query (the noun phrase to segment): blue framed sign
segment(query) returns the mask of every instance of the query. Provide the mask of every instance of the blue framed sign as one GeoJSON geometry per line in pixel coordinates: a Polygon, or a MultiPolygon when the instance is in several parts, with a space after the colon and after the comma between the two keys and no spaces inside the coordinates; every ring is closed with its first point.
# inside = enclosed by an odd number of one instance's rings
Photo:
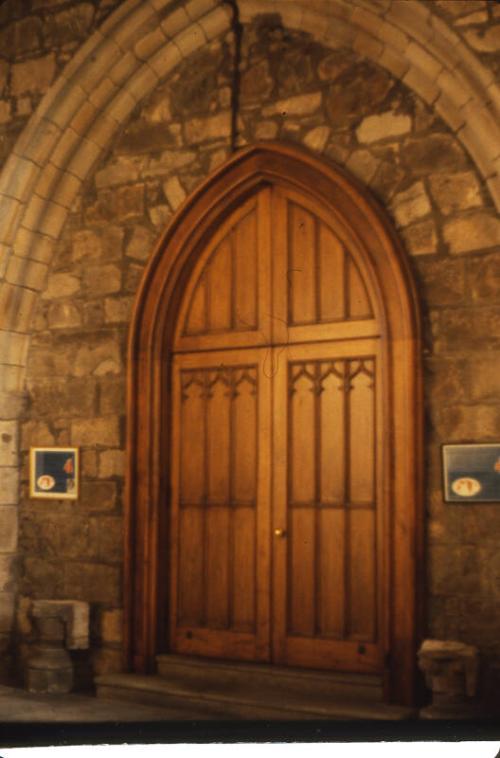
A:
{"type": "Polygon", "coordinates": [[[500,443],[471,443],[469,444],[447,444],[442,446],[443,458],[443,477],[445,502],[480,502],[484,503],[491,502],[500,503],[500,443]]]}
{"type": "Polygon", "coordinates": [[[30,448],[30,497],[35,498],[68,499],[78,499],[79,472],[79,457],[77,448],[38,448],[30,448]]]}

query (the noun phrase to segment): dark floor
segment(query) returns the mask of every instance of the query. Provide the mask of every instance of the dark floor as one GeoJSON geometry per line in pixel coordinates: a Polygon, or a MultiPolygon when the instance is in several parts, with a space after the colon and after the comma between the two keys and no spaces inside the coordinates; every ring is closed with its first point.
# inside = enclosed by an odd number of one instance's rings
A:
{"type": "Polygon", "coordinates": [[[25,722],[126,722],[173,720],[195,718],[195,714],[190,715],[185,709],[181,710],[99,699],[90,695],[74,694],[42,694],[34,694],[21,689],[0,685],[0,723],[25,722]]]}

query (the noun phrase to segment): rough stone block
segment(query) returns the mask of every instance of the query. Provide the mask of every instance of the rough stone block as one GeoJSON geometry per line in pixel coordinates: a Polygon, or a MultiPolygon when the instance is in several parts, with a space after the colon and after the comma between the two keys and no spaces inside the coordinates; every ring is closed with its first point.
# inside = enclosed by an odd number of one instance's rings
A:
{"type": "Polygon", "coordinates": [[[397,222],[400,226],[405,227],[431,213],[431,206],[422,180],[413,184],[407,189],[395,195],[392,201],[393,212],[397,222]]]}
{"type": "Polygon", "coordinates": [[[455,308],[440,312],[436,325],[435,346],[436,352],[475,351],[498,349],[500,345],[500,309],[494,306],[488,307],[483,306],[479,308],[455,308]]]}
{"type": "Polygon", "coordinates": [[[304,138],[304,144],[312,150],[320,153],[324,150],[331,132],[330,127],[326,126],[318,126],[307,132],[304,138]]]}
{"type": "Polygon", "coordinates": [[[417,224],[413,224],[406,227],[403,231],[403,237],[407,249],[410,255],[431,255],[437,252],[438,244],[438,240],[435,223],[431,218],[426,221],[422,221],[417,224]]]}
{"type": "Polygon", "coordinates": [[[7,592],[15,590],[15,584],[17,560],[17,555],[0,555],[0,591],[7,592]]]}
{"type": "Polygon", "coordinates": [[[47,316],[48,324],[50,328],[61,329],[75,328],[82,324],[82,316],[77,306],[71,302],[64,302],[58,301],[50,305],[47,316]]]}
{"type": "Polygon", "coordinates": [[[101,631],[100,636],[104,643],[120,644],[123,639],[123,611],[120,609],[114,609],[112,610],[103,610],[101,616],[101,631]]]}
{"type": "Polygon", "coordinates": [[[71,422],[71,440],[73,445],[80,446],[89,446],[98,445],[115,447],[120,445],[120,420],[118,416],[113,415],[94,418],[88,418],[81,420],[75,420],[71,422]]]}
{"type": "Polygon", "coordinates": [[[118,567],[85,562],[69,562],[65,563],[62,581],[62,591],[64,595],[70,595],[78,600],[84,600],[90,603],[107,603],[114,605],[119,603],[121,595],[120,568],[118,567]]]}
{"type": "MultiPolygon", "coordinates": [[[[17,551],[18,527],[18,517],[17,506],[5,505],[1,505],[0,510],[0,551],[7,553],[17,551]]],[[[16,494],[16,499],[13,503],[17,503],[17,491],[16,494]]]]}
{"type": "Polygon", "coordinates": [[[260,140],[268,140],[275,139],[278,133],[279,129],[278,124],[273,121],[260,121],[255,127],[255,139],[260,140]]]}
{"type": "Polygon", "coordinates": [[[125,297],[106,298],[104,305],[105,323],[127,323],[130,319],[134,298],[130,296],[125,297]]]}
{"type": "Polygon", "coordinates": [[[131,258],[142,261],[146,261],[149,257],[153,249],[154,235],[150,229],[141,225],[136,225],[133,230],[132,235],[126,247],[125,254],[131,258]]]}
{"type": "Polygon", "coordinates": [[[53,273],[49,276],[46,288],[42,294],[42,298],[46,300],[57,298],[62,298],[71,296],[77,293],[80,288],[80,280],[72,274],[68,273],[53,273]]]}
{"type": "Polygon", "coordinates": [[[32,555],[26,555],[24,561],[24,575],[21,584],[21,592],[33,594],[43,597],[60,597],[62,593],[61,589],[62,581],[61,562],[59,561],[32,555]]]}
{"type": "Polygon", "coordinates": [[[10,69],[9,63],[4,60],[0,60],[0,95],[4,95],[3,94],[5,90],[8,78],[9,69],[10,69]]]}
{"type": "Polygon", "coordinates": [[[456,405],[441,408],[435,417],[435,429],[440,439],[459,442],[465,439],[475,439],[485,441],[494,441],[498,436],[498,430],[500,422],[500,411],[497,407],[489,405],[456,405]]]}
{"type": "Polygon", "coordinates": [[[284,117],[309,115],[317,111],[321,105],[322,97],[320,92],[315,92],[296,96],[277,101],[274,105],[267,106],[262,109],[262,115],[265,117],[276,115],[280,115],[284,117]]]}
{"type": "Polygon", "coordinates": [[[465,217],[453,219],[446,223],[443,230],[444,238],[449,247],[450,253],[455,254],[462,254],[481,249],[491,248],[500,244],[500,220],[487,212],[475,212],[465,217]]]}
{"type": "Polygon", "coordinates": [[[11,118],[11,106],[10,101],[0,100],[0,124],[5,124],[9,122],[11,118]]]}
{"type": "Polygon", "coordinates": [[[72,256],[75,261],[86,261],[104,258],[108,261],[121,258],[122,247],[124,236],[124,231],[121,227],[109,224],[106,224],[103,228],[93,229],[85,229],[77,230],[72,236],[72,256]]]}
{"type": "Polygon", "coordinates": [[[483,10],[485,6],[484,0],[435,0],[435,5],[447,15],[453,18],[456,18],[479,10],[483,10]]]}
{"type": "Polygon", "coordinates": [[[144,212],[144,185],[140,184],[129,185],[107,190],[103,190],[99,192],[97,205],[87,210],[87,216],[91,222],[93,220],[100,221],[105,220],[112,221],[123,220],[142,217],[144,212]]]}
{"type": "MultiPolygon", "coordinates": [[[[426,361],[425,370],[425,391],[429,406],[437,408],[446,405],[452,405],[456,403],[465,402],[470,399],[469,387],[470,386],[467,360],[433,359],[426,361]]],[[[441,485],[441,470],[437,474],[437,485],[441,485]]],[[[431,477],[429,477],[429,486],[431,486],[431,477]]],[[[442,499],[441,493],[439,489],[439,495],[442,499]]]]}
{"type": "Polygon", "coordinates": [[[127,292],[135,293],[138,288],[144,272],[144,267],[138,264],[131,263],[128,266],[125,273],[124,290],[127,292]]]}
{"type": "Polygon", "coordinates": [[[94,16],[94,9],[91,3],[84,2],[76,5],[70,9],[61,11],[47,16],[43,28],[43,34],[48,46],[53,47],[58,47],[82,38],[88,32],[94,16]]]}
{"type": "Polygon", "coordinates": [[[455,305],[463,302],[466,293],[464,260],[458,259],[430,260],[425,258],[417,261],[418,280],[424,296],[425,302],[432,306],[455,305]]]}
{"type": "Polygon", "coordinates": [[[101,414],[116,413],[124,413],[125,409],[125,390],[124,377],[118,378],[104,378],[100,380],[100,401],[99,410],[101,414]]]}
{"type": "MultiPolygon", "coordinates": [[[[19,473],[16,467],[1,467],[0,472],[1,487],[0,490],[0,505],[13,505],[17,503],[19,495],[19,473]]],[[[1,538],[0,536],[0,552],[1,550],[1,538]]]]}
{"type": "Polygon", "coordinates": [[[121,288],[121,271],[119,267],[113,264],[104,264],[100,265],[89,265],[84,268],[83,275],[83,283],[89,296],[94,297],[100,297],[104,295],[119,292],[121,288]]]}
{"type": "Polygon", "coordinates": [[[10,632],[13,627],[15,616],[15,594],[7,592],[0,592],[0,632],[5,633],[10,632]]]}
{"type": "MultiPolygon", "coordinates": [[[[196,158],[196,153],[193,151],[182,150],[176,151],[168,150],[162,152],[159,158],[150,158],[141,172],[142,178],[151,178],[164,176],[174,171],[192,164],[196,158]]],[[[213,130],[217,137],[216,125],[213,130]]],[[[224,117],[224,125],[226,121],[226,117],[224,117]]]]}
{"type": "Polygon", "coordinates": [[[373,178],[381,162],[367,150],[360,149],[353,152],[346,163],[346,168],[359,179],[368,185],[373,178]]]}
{"type": "Polygon", "coordinates": [[[97,467],[98,455],[96,450],[81,450],[80,464],[81,476],[86,478],[89,477],[97,477],[97,467]]]}
{"type": "Polygon", "coordinates": [[[474,257],[467,266],[467,285],[468,289],[472,294],[473,299],[477,301],[490,302],[498,301],[500,296],[500,257],[496,251],[493,254],[479,257],[474,257]]]}
{"type": "Polygon", "coordinates": [[[45,421],[29,420],[21,423],[21,449],[27,450],[32,446],[53,446],[56,440],[54,435],[45,421]]]}
{"type": "Polygon", "coordinates": [[[39,48],[42,26],[40,18],[33,16],[28,16],[27,18],[21,19],[15,23],[3,27],[0,33],[0,47],[2,54],[9,58],[23,57],[28,53],[34,54],[39,48]]]}
{"type": "MultiPolygon", "coordinates": [[[[30,395],[34,412],[39,416],[53,417],[56,410],[58,415],[70,417],[79,416],[93,416],[95,411],[96,393],[96,381],[89,378],[79,379],[69,376],[62,378],[51,377],[45,381],[35,380],[30,388],[30,395]]],[[[40,431],[31,431],[29,435],[40,434],[40,431]]],[[[41,424],[45,422],[34,422],[41,424]]]]}
{"type": "Polygon", "coordinates": [[[121,516],[114,516],[102,515],[91,517],[89,525],[89,533],[91,550],[91,554],[96,560],[108,562],[114,561],[118,562],[123,559],[123,520],[121,516]]]}
{"type": "Polygon", "coordinates": [[[97,172],[95,176],[95,182],[97,188],[107,187],[136,181],[139,177],[142,162],[136,158],[132,158],[121,156],[114,162],[109,164],[103,169],[97,172]]]}
{"type": "Polygon", "coordinates": [[[108,479],[115,476],[124,476],[125,472],[125,452],[121,450],[112,449],[110,450],[106,450],[99,453],[99,461],[98,476],[102,479],[108,479]]]}
{"type": "Polygon", "coordinates": [[[429,179],[430,191],[433,198],[440,210],[444,215],[448,215],[457,211],[465,210],[482,205],[481,191],[474,172],[462,172],[460,173],[431,175],[429,179]]]}
{"type": "Polygon", "coordinates": [[[409,139],[405,144],[401,154],[402,162],[409,170],[418,175],[441,172],[456,172],[463,168],[468,168],[467,161],[464,151],[453,136],[446,134],[432,134],[427,136],[409,139]]]}
{"type": "Polygon", "coordinates": [[[18,462],[18,425],[16,421],[10,420],[0,420],[0,467],[16,466],[18,462]]]}
{"type": "MultiPolygon", "coordinates": [[[[90,481],[83,479],[81,483],[80,497],[79,506],[85,511],[91,513],[107,512],[115,509],[117,502],[117,487],[115,481],[90,481]]],[[[96,451],[82,451],[86,457],[85,460],[89,460],[89,454],[96,451]]],[[[82,477],[85,473],[82,466],[82,477]]],[[[86,475],[90,475],[88,469],[86,475]]],[[[97,463],[95,468],[97,474],[97,463]]]]}
{"type": "Polygon", "coordinates": [[[23,62],[12,64],[12,95],[19,96],[26,92],[43,93],[48,89],[53,80],[56,69],[55,55],[51,53],[40,58],[32,59],[28,59],[23,62]]]}
{"type": "Polygon", "coordinates": [[[468,29],[464,31],[465,38],[471,47],[478,52],[483,53],[494,53],[500,50],[500,24],[494,24],[496,25],[491,25],[485,29],[468,29]]]}
{"type": "Polygon", "coordinates": [[[472,363],[469,368],[469,378],[471,389],[471,396],[474,401],[497,401],[500,394],[500,355],[491,354],[487,359],[480,359],[472,363]]]}
{"type": "Polygon", "coordinates": [[[231,118],[229,112],[222,112],[216,115],[205,118],[196,118],[189,121],[185,124],[186,141],[189,143],[199,143],[211,140],[226,138],[230,136],[231,126],[231,118]]]}
{"type": "Polygon", "coordinates": [[[356,134],[360,142],[365,143],[371,143],[385,139],[401,136],[411,132],[412,121],[410,116],[389,111],[388,112],[369,116],[364,119],[356,130],[356,134]]]}
{"type": "Polygon", "coordinates": [[[106,374],[119,374],[122,370],[122,362],[121,347],[118,341],[119,334],[110,337],[105,334],[97,334],[94,339],[89,339],[83,344],[77,347],[76,355],[70,356],[70,366],[66,373],[81,377],[91,375],[102,376],[106,374]]]}
{"type": "Polygon", "coordinates": [[[182,185],[177,176],[173,176],[166,181],[163,185],[164,194],[172,210],[175,211],[182,203],[186,197],[186,193],[182,185]]]}

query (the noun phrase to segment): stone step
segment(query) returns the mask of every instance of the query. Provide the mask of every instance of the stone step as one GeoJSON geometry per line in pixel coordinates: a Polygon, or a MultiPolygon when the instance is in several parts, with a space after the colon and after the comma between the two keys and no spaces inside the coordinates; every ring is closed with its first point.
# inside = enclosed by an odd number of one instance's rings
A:
{"type": "Polygon", "coordinates": [[[99,698],[159,706],[185,713],[185,719],[252,720],[295,720],[318,719],[341,720],[404,720],[416,716],[412,709],[366,701],[345,699],[340,696],[320,702],[315,699],[309,699],[305,693],[300,697],[293,693],[277,698],[264,691],[257,697],[247,694],[243,688],[226,692],[205,690],[201,692],[187,686],[182,686],[157,675],[110,674],[96,677],[96,691],[99,698]]]}
{"type": "Polygon", "coordinates": [[[321,671],[264,664],[248,663],[169,654],[156,656],[158,675],[179,686],[186,686],[200,692],[218,692],[225,693],[242,688],[248,696],[260,697],[264,691],[271,697],[289,696],[293,694],[302,697],[307,696],[319,702],[335,697],[353,700],[358,699],[376,702],[383,702],[382,676],[344,672],[321,671]]]}

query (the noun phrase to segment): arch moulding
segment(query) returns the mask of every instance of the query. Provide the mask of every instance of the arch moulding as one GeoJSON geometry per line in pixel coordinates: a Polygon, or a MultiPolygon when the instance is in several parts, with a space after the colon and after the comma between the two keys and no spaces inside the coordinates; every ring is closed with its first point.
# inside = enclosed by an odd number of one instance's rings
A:
{"type": "Polygon", "coordinates": [[[416,648],[421,634],[423,526],[421,498],[422,466],[422,414],[420,354],[420,319],[416,293],[406,258],[383,211],[359,185],[338,168],[317,159],[302,149],[281,144],[263,143],[238,152],[187,199],[163,235],[145,273],[135,304],[129,343],[127,418],[127,480],[125,554],[125,632],[127,667],[140,673],[153,670],[155,653],[165,652],[168,560],[164,548],[168,525],[169,476],[168,471],[171,345],[181,299],[194,266],[213,230],[237,204],[266,184],[279,183],[296,188],[330,208],[356,239],[378,294],[384,349],[385,423],[389,433],[385,450],[387,479],[388,515],[386,524],[388,551],[385,609],[386,679],[388,698],[403,704],[412,704],[415,692],[416,648]]]}

